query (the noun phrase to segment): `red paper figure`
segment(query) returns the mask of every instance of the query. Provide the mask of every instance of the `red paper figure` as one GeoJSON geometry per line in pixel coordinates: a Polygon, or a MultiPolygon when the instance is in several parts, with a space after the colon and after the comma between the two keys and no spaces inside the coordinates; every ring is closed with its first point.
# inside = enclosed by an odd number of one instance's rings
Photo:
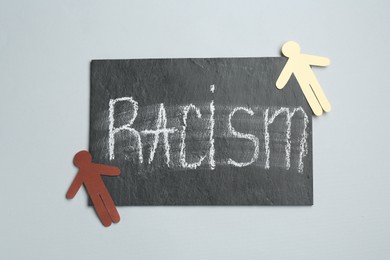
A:
{"type": "Polygon", "coordinates": [[[79,170],[66,195],[67,199],[72,199],[76,194],[81,186],[84,184],[88,194],[103,225],[107,227],[111,225],[111,223],[116,223],[120,221],[120,217],[113,201],[100,175],[115,176],[120,175],[120,169],[116,167],[93,163],[91,154],[87,151],[79,151],[74,157],[74,163],[79,169],[79,170]]]}

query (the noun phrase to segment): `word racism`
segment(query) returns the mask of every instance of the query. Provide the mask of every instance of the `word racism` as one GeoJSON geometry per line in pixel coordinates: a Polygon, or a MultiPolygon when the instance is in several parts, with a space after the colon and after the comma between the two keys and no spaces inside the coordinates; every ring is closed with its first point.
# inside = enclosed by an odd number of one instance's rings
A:
{"type": "MultiPolygon", "coordinates": [[[[140,165],[149,165],[157,160],[166,167],[173,169],[188,169],[207,168],[213,170],[219,165],[236,167],[257,166],[266,169],[277,167],[287,170],[291,168],[298,172],[303,174],[304,164],[304,158],[308,152],[307,142],[309,118],[302,107],[221,106],[215,105],[213,100],[209,103],[198,104],[174,105],[155,104],[140,108],[137,100],[130,96],[109,99],[108,122],[108,154],[109,160],[114,160],[121,156],[126,159],[130,158],[140,165]],[[121,145],[125,147],[116,147],[121,145]]],[[[210,89],[213,94],[215,86],[211,84],[210,89]]]]}

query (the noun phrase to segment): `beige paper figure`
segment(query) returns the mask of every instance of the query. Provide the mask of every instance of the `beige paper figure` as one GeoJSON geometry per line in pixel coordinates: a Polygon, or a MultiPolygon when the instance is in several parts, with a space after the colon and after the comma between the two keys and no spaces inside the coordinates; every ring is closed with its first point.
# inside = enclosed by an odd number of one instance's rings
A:
{"type": "Polygon", "coordinates": [[[311,68],[311,65],[318,66],[326,66],[330,64],[330,60],[325,57],[314,56],[300,53],[300,48],[299,44],[293,41],[287,41],[282,47],[282,54],[288,58],[288,60],[279,77],[276,82],[277,89],[282,89],[287,83],[292,74],[294,74],[309,104],[315,115],[320,116],[323,111],[328,112],[331,110],[331,106],[311,68]]]}

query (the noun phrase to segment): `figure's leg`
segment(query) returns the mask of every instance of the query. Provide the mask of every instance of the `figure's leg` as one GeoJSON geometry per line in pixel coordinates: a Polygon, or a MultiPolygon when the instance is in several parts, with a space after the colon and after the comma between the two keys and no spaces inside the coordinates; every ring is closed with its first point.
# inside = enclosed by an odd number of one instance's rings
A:
{"type": "Polygon", "coordinates": [[[112,222],[117,223],[120,221],[120,217],[118,212],[112,199],[110,195],[106,189],[104,189],[100,194],[100,195],[105,206],[111,218],[112,222]]]}
{"type": "Polygon", "coordinates": [[[111,221],[110,217],[102,200],[102,199],[98,193],[94,193],[96,194],[90,194],[90,196],[96,212],[98,215],[103,225],[106,227],[110,226],[112,222],[111,221]]]}
{"type": "Polygon", "coordinates": [[[314,76],[311,80],[311,81],[310,85],[323,110],[326,112],[330,112],[331,110],[331,106],[320,85],[318,81],[314,76]]]}
{"type": "Polygon", "coordinates": [[[300,84],[302,90],[312,110],[316,116],[318,116],[322,115],[322,109],[316,97],[309,84],[300,84]]]}

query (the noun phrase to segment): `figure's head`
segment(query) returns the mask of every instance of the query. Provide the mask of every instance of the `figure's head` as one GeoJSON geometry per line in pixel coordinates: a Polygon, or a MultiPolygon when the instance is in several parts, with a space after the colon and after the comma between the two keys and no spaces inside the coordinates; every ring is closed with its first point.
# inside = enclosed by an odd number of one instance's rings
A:
{"type": "Polygon", "coordinates": [[[79,152],[74,156],[74,160],[73,161],[76,166],[79,167],[86,164],[91,163],[92,159],[92,158],[91,154],[87,151],[84,150],[79,152]]]}
{"type": "Polygon", "coordinates": [[[298,43],[293,41],[287,41],[282,47],[282,52],[284,56],[289,57],[291,57],[300,54],[300,47],[298,43]]]}

